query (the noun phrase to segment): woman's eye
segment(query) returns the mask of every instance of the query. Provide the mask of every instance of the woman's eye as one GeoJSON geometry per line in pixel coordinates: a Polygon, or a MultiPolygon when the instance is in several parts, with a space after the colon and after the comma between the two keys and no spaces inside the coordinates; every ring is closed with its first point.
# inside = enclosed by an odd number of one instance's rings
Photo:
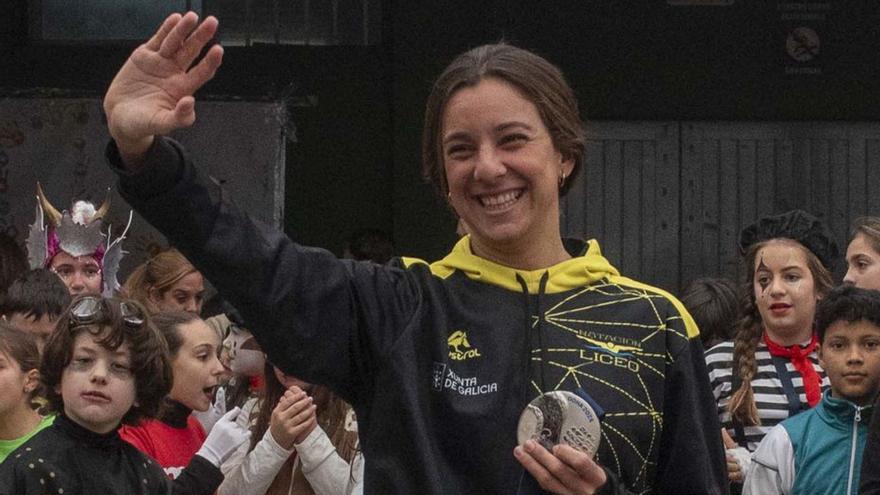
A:
{"type": "Polygon", "coordinates": [[[448,147],[446,152],[449,157],[461,159],[459,158],[465,158],[469,154],[470,148],[466,145],[456,145],[448,147]]]}
{"type": "Polygon", "coordinates": [[[792,274],[788,274],[785,279],[791,282],[795,282],[801,279],[800,275],[792,274]]]}
{"type": "Polygon", "coordinates": [[[500,141],[502,145],[516,143],[521,143],[527,141],[527,136],[520,134],[510,134],[502,137],[500,141]]]}

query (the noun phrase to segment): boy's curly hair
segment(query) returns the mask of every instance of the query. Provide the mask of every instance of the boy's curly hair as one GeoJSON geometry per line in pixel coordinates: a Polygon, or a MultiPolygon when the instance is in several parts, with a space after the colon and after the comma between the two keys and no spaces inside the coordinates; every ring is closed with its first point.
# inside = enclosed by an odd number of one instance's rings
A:
{"type": "Polygon", "coordinates": [[[63,412],[65,399],[55,390],[61,382],[63,371],[71,362],[76,337],[86,331],[96,337],[97,343],[110,350],[116,350],[124,343],[128,345],[130,353],[130,367],[135,386],[135,405],[120,419],[123,424],[136,425],[140,419],[156,417],[162,404],[162,400],[170,391],[172,384],[172,373],[167,343],[162,335],[156,330],[143,306],[133,300],[90,296],[83,296],[75,299],[59,319],[58,326],[45,346],[41,368],[41,382],[48,401],[47,412],[63,412]],[[78,324],[70,313],[80,302],[89,297],[100,300],[100,308],[96,320],[87,324],[78,324]],[[134,324],[125,320],[121,308],[123,304],[133,309],[142,323],[134,324]]]}

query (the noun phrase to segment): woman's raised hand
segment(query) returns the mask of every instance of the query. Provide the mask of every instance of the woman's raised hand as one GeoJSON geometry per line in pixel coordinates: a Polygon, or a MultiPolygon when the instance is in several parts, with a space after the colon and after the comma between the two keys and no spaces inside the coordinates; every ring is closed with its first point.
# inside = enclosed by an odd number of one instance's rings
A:
{"type": "Polygon", "coordinates": [[[314,429],[317,425],[316,408],[311,398],[297,386],[291,386],[281,398],[273,411],[270,421],[270,431],[272,436],[281,447],[287,450],[293,449],[294,445],[302,442],[314,429]]]}
{"type": "Polygon", "coordinates": [[[191,126],[195,119],[193,93],[213,77],[222,60],[223,50],[220,45],[213,45],[196,65],[192,64],[217,31],[218,23],[217,18],[209,17],[200,23],[197,14],[189,12],[182,16],[176,13],[168,17],[153,36],[134,51],[114,78],[104,98],[104,106],[110,134],[116,142],[124,161],[129,164],[141,156],[151,145],[154,135],[167,133],[175,129],[191,126]]]}

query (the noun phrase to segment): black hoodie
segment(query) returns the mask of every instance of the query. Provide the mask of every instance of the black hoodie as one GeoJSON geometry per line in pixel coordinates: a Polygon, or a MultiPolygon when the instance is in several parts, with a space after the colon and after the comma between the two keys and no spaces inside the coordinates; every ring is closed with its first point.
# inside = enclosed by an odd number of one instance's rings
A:
{"type": "Polygon", "coordinates": [[[591,241],[575,258],[543,270],[525,272],[498,265],[473,255],[466,236],[445,259],[431,265],[412,259],[397,259],[388,266],[340,260],[325,250],[298,246],[287,236],[248,217],[197,171],[177,143],[158,137],[146,157],[147,166],[135,174],[122,172],[115,144],[108,147],[108,159],[120,175],[120,192],[127,201],[181,250],[243,315],[270,360],[287,373],[314,383],[326,384],[354,406],[366,463],[364,492],[412,494],[515,494],[524,471],[513,456],[519,415],[529,401],[542,391],[583,389],[606,411],[597,461],[614,475],[605,491],[682,494],[724,493],[727,484],[720,431],[697,330],[681,303],[665,292],[620,276],[591,241]]]}

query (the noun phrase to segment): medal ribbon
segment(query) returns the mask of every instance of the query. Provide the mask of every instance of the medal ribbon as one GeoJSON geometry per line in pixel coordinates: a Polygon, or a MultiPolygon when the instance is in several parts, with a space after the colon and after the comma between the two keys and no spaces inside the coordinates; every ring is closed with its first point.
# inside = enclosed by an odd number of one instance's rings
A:
{"type": "Polygon", "coordinates": [[[799,373],[801,375],[807,400],[810,407],[814,407],[821,399],[820,378],[808,356],[815,350],[818,345],[817,335],[813,332],[810,343],[806,346],[794,345],[787,347],[783,346],[772,341],[765,330],[763,337],[765,343],[771,355],[781,357],[788,358],[799,373]]]}

